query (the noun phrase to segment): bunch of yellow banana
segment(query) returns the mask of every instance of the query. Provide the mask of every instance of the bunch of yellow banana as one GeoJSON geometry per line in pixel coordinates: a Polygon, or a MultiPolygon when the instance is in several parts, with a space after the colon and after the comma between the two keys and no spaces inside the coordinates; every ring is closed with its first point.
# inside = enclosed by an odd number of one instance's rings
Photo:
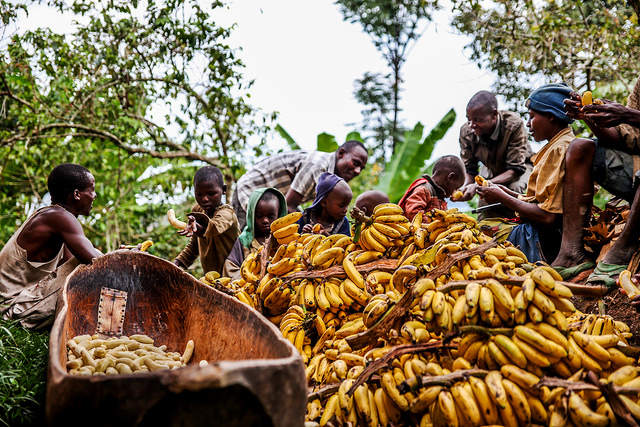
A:
{"type": "Polygon", "coordinates": [[[230,286],[231,280],[227,277],[220,277],[219,273],[215,271],[209,271],[199,280],[211,286],[219,286],[228,287],[232,289],[234,288],[230,286]]]}
{"type": "MultiPolygon", "coordinates": [[[[241,265],[240,270],[241,276],[247,284],[251,283],[256,284],[259,280],[259,276],[261,272],[260,253],[262,251],[258,251],[252,253],[247,256],[241,265]]],[[[286,245],[282,247],[286,249],[286,245]]]]}
{"type": "Polygon", "coordinates": [[[303,309],[299,306],[295,305],[289,308],[283,317],[279,327],[281,332],[284,337],[294,344],[305,360],[311,353],[311,349],[310,345],[311,341],[305,330],[306,324],[317,316],[313,314],[305,313],[303,309]],[[306,350],[304,346],[308,347],[306,350]]]}
{"type": "Polygon", "coordinates": [[[536,268],[527,275],[522,287],[516,294],[514,299],[516,307],[515,317],[516,323],[522,324],[528,321],[539,323],[544,321],[556,326],[563,331],[567,329],[567,323],[566,316],[574,312],[575,308],[571,300],[573,294],[570,289],[561,283],[555,281],[561,281],[561,277],[556,271],[549,267],[544,266],[536,268]]]}
{"type": "MultiPolygon", "coordinates": [[[[412,311],[417,317],[422,319],[425,324],[425,329],[430,332],[450,332],[453,328],[453,308],[455,301],[451,296],[435,289],[435,286],[431,286],[420,295],[415,298],[412,303],[412,311]],[[416,306],[419,307],[420,311],[416,311],[416,306]]],[[[414,286],[414,288],[420,283],[420,279],[414,286]]]]}
{"type": "Polygon", "coordinates": [[[283,244],[279,246],[276,252],[267,265],[267,272],[275,276],[284,276],[291,273],[303,270],[302,257],[303,245],[294,240],[287,244],[283,244]]]}
{"type": "MultiPolygon", "coordinates": [[[[533,268],[528,262],[525,254],[518,249],[512,246],[500,245],[487,249],[483,254],[475,255],[466,260],[459,262],[455,269],[450,272],[452,280],[477,280],[489,278],[494,278],[498,280],[507,280],[512,276],[522,276],[533,268]]],[[[481,233],[482,239],[487,239],[486,235],[481,233]]]]}
{"type": "Polygon", "coordinates": [[[282,314],[286,311],[295,295],[296,291],[292,284],[283,284],[282,279],[276,276],[272,276],[271,274],[266,274],[260,282],[256,291],[256,293],[261,300],[266,311],[266,314],[270,316],[276,316],[282,314]]]}
{"type": "Polygon", "coordinates": [[[379,205],[374,209],[371,224],[363,224],[358,241],[358,245],[365,251],[375,251],[384,253],[392,248],[405,246],[405,240],[410,234],[410,228],[411,224],[405,216],[402,208],[395,204],[388,203],[379,205]]]}
{"type": "Polygon", "coordinates": [[[458,326],[466,324],[483,324],[494,327],[505,325],[509,326],[513,324],[515,305],[512,295],[505,285],[493,278],[485,279],[484,285],[477,282],[469,282],[466,287],[463,295],[460,295],[454,303],[452,310],[452,321],[454,325],[458,326]]]}
{"type": "Polygon", "coordinates": [[[308,266],[315,269],[325,269],[342,263],[345,256],[355,249],[352,238],[342,234],[337,234],[328,236],[314,235],[309,238],[303,249],[302,254],[303,258],[308,266]],[[314,237],[320,236],[320,238],[314,237]]]}
{"type": "Polygon", "coordinates": [[[395,304],[399,300],[399,295],[393,291],[388,293],[382,293],[374,295],[370,300],[364,309],[363,314],[363,319],[364,325],[368,328],[370,328],[378,322],[395,304]]]}
{"type": "Polygon", "coordinates": [[[301,212],[294,212],[277,219],[272,222],[270,226],[271,232],[273,236],[279,244],[283,245],[299,239],[300,235],[298,232],[299,226],[296,222],[301,218],[302,214],[301,212]]]}
{"type": "Polygon", "coordinates": [[[431,244],[440,242],[444,244],[455,242],[459,242],[463,245],[459,248],[471,248],[473,244],[479,244],[489,240],[489,237],[480,232],[476,220],[472,217],[455,209],[451,209],[446,211],[435,209],[424,215],[431,222],[422,222],[420,227],[414,227],[413,236],[413,241],[418,249],[422,249],[431,245],[431,244]]]}

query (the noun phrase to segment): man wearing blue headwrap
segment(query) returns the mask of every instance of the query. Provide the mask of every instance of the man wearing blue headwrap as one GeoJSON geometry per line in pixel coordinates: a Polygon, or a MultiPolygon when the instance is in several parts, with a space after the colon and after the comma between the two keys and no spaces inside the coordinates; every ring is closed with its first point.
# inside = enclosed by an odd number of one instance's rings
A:
{"type": "Polygon", "coordinates": [[[567,152],[566,161],[567,174],[565,181],[565,215],[563,239],[559,254],[553,265],[566,267],[579,266],[588,258],[583,243],[583,229],[587,223],[593,201],[594,181],[611,193],[625,199],[632,205],[626,225],[619,237],[588,279],[588,283],[615,286],[616,279],[620,272],[626,269],[633,255],[637,251],[640,238],[640,198],[638,183],[640,163],[640,77],[629,96],[626,107],[618,103],[604,100],[604,105],[581,105],[581,96],[573,91],[565,101],[568,116],[578,119],[583,119],[597,139],[578,139],[572,142],[567,152]]]}
{"type": "Polygon", "coordinates": [[[556,257],[562,234],[563,194],[563,179],[565,172],[564,159],[569,143],[576,138],[569,124],[574,121],[565,114],[563,101],[572,90],[565,84],[546,84],[532,92],[525,104],[529,110],[529,118],[527,125],[534,139],[539,142],[548,141],[542,149],[532,157],[533,169],[529,178],[526,195],[519,194],[501,185],[492,184],[488,187],[478,187],[476,192],[489,203],[500,203],[516,212],[523,221],[512,229],[507,239],[522,250],[527,256],[530,262],[552,260],[556,257]]]}

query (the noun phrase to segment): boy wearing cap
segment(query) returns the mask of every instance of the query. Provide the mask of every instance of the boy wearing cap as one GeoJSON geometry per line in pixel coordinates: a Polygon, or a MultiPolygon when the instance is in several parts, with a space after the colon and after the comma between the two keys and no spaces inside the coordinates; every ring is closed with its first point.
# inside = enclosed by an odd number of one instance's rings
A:
{"type": "Polygon", "coordinates": [[[523,250],[530,262],[555,260],[562,234],[563,192],[563,180],[565,173],[565,155],[570,143],[576,139],[569,124],[574,120],[565,114],[563,101],[572,90],[565,83],[545,85],[533,91],[525,103],[529,110],[529,118],[527,126],[536,141],[548,141],[546,145],[532,157],[534,167],[529,178],[526,195],[519,194],[501,185],[493,185],[477,188],[477,193],[489,203],[500,203],[516,212],[523,222],[513,228],[507,239],[523,250]]]}
{"type": "Polygon", "coordinates": [[[348,208],[353,196],[351,189],[344,179],[325,171],[320,177],[316,189],[316,197],[312,205],[305,210],[298,222],[303,233],[309,233],[313,232],[324,235],[343,234],[350,236],[350,230],[349,223],[346,217],[348,208]],[[319,230],[314,230],[314,225],[318,225],[319,230]]]}

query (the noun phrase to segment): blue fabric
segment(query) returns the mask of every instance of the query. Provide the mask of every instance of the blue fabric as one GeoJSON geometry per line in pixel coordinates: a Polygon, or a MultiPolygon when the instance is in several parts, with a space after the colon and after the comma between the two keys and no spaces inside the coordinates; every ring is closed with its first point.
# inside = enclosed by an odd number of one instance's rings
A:
{"type": "Polygon", "coordinates": [[[328,172],[324,172],[319,178],[316,188],[316,195],[315,199],[313,203],[310,207],[310,209],[316,209],[320,204],[323,199],[331,192],[338,182],[345,179],[338,177],[338,176],[328,172]]]}
{"type": "Polygon", "coordinates": [[[538,248],[540,239],[536,228],[531,223],[524,223],[513,227],[507,239],[510,242],[517,247],[526,255],[529,262],[532,263],[543,260],[538,248]]]}
{"type": "Polygon", "coordinates": [[[568,98],[572,89],[565,83],[550,83],[542,86],[533,91],[525,102],[525,106],[529,109],[540,112],[549,113],[566,123],[571,123],[575,121],[566,115],[563,101],[568,98]]]}

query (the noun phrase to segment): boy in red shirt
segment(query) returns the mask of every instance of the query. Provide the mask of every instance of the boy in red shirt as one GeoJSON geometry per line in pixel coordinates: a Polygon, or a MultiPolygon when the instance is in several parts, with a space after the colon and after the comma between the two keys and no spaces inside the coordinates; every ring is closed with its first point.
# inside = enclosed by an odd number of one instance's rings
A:
{"type": "Polygon", "coordinates": [[[411,221],[418,212],[426,212],[436,208],[446,210],[448,205],[444,197],[450,197],[453,192],[464,184],[465,180],[465,169],[462,160],[456,156],[450,155],[442,157],[435,162],[433,169],[432,176],[426,174],[412,183],[408,190],[398,203],[403,209],[406,217],[411,221]]]}

